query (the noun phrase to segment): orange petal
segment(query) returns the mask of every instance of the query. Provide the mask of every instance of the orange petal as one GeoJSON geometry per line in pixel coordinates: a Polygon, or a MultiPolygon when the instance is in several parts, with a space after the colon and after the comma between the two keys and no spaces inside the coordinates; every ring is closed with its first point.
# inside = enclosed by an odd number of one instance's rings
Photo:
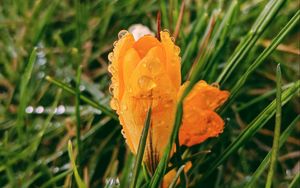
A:
{"type": "Polygon", "coordinates": [[[142,37],[132,46],[136,49],[142,59],[146,54],[147,54],[150,49],[156,46],[159,46],[160,44],[160,43],[156,38],[151,35],[146,35],[142,37]]]}
{"type": "MultiPolygon", "coordinates": [[[[218,88],[207,84],[205,81],[202,80],[197,83],[196,84],[190,93],[186,98],[185,101],[185,105],[190,106],[197,106],[197,108],[205,109],[214,110],[220,106],[226,101],[229,96],[229,92],[227,91],[222,91],[218,88]]],[[[182,90],[179,92],[183,92],[183,88],[179,89],[182,90]]],[[[188,82],[184,84],[184,85],[188,84],[188,82]]]]}
{"type": "Polygon", "coordinates": [[[112,54],[108,55],[111,62],[108,69],[109,71],[112,75],[112,83],[111,87],[113,88],[113,98],[114,98],[118,101],[120,101],[124,92],[124,88],[123,71],[123,58],[128,49],[132,47],[134,43],[134,39],[132,35],[128,33],[116,42],[114,49],[112,54]]]}
{"type": "Polygon", "coordinates": [[[126,53],[123,60],[123,72],[124,84],[126,88],[126,85],[129,81],[130,76],[131,76],[133,71],[136,67],[141,59],[139,56],[139,55],[135,49],[134,48],[130,48],[126,53]]]}
{"type": "Polygon", "coordinates": [[[147,112],[151,104],[152,107],[151,124],[150,132],[148,137],[151,142],[147,141],[144,160],[154,165],[154,166],[158,164],[158,160],[161,156],[167,143],[173,125],[177,95],[177,91],[173,86],[172,81],[166,76],[166,72],[161,61],[159,50],[160,47],[153,47],[139,63],[133,71],[128,84],[125,89],[125,92],[121,102],[120,111],[119,115],[124,121],[125,137],[131,137],[133,152],[136,153],[147,112]],[[161,139],[162,137],[167,139],[161,139]]]}
{"type": "MultiPolygon", "coordinates": [[[[179,139],[181,144],[184,145],[191,146],[202,142],[211,137],[215,137],[216,136],[223,131],[224,123],[220,116],[213,111],[224,103],[227,99],[229,95],[229,91],[222,91],[218,88],[209,85],[204,81],[201,80],[197,83],[189,94],[184,100],[183,113],[183,118],[181,127],[179,133],[179,139]]],[[[178,94],[179,98],[189,82],[182,85],[178,94]]]]}
{"type": "Polygon", "coordinates": [[[219,135],[223,130],[224,126],[224,123],[220,116],[216,113],[212,111],[206,110],[197,109],[197,108],[194,109],[186,106],[185,108],[184,106],[184,113],[183,118],[182,125],[179,132],[179,137],[180,143],[181,145],[192,146],[203,142],[207,139],[211,137],[215,137],[219,135]]]}
{"type": "Polygon", "coordinates": [[[179,90],[181,82],[181,74],[180,70],[181,65],[180,62],[181,60],[179,56],[180,50],[180,48],[176,46],[172,40],[171,41],[170,35],[168,32],[162,31],[161,33],[160,31],[161,41],[166,54],[166,62],[167,68],[166,66],[167,71],[167,75],[169,76],[173,83],[174,87],[178,90],[179,90]]]}

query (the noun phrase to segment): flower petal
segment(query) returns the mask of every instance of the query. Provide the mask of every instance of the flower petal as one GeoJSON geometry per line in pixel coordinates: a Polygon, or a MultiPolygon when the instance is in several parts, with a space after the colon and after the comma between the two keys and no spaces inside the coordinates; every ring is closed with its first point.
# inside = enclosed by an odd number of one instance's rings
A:
{"type": "MultiPolygon", "coordinates": [[[[185,101],[185,105],[190,106],[197,106],[197,108],[213,110],[217,109],[220,106],[226,101],[229,96],[229,92],[227,91],[223,91],[216,87],[209,85],[204,81],[200,80],[194,87],[190,93],[186,98],[185,101]]],[[[184,83],[182,88],[180,88],[180,92],[178,93],[182,93],[184,89],[183,88],[190,82],[185,82],[187,83],[184,83]]]]}
{"type": "MultiPolygon", "coordinates": [[[[216,87],[208,85],[205,81],[202,80],[197,83],[189,94],[184,100],[183,113],[183,118],[181,127],[179,132],[179,136],[180,144],[190,146],[200,143],[211,137],[215,137],[216,136],[223,131],[224,126],[224,122],[218,114],[213,111],[224,103],[227,99],[229,95],[229,92],[223,91],[216,87]]],[[[179,98],[189,82],[182,85],[178,94],[179,98]]]]}
{"type": "MultiPolygon", "coordinates": [[[[113,88],[113,98],[114,98],[118,101],[120,101],[124,92],[124,88],[123,71],[123,58],[127,50],[131,48],[132,47],[134,43],[134,39],[132,35],[128,33],[116,42],[112,55],[112,57],[109,57],[111,64],[110,64],[108,69],[109,71],[112,75],[112,83],[111,87],[113,88]]],[[[112,108],[118,111],[118,110],[119,109],[112,108]]],[[[114,101],[111,102],[114,103],[114,101]]]]}
{"type": "Polygon", "coordinates": [[[180,127],[179,136],[180,144],[185,145],[189,147],[203,142],[207,139],[211,137],[215,137],[219,135],[219,134],[223,132],[224,124],[224,123],[221,117],[216,113],[212,111],[208,110],[203,110],[203,111],[197,108],[193,109],[186,106],[185,108],[184,106],[184,114],[181,129],[180,127]]]}
{"type": "Polygon", "coordinates": [[[142,37],[137,41],[136,40],[135,44],[132,46],[136,49],[142,59],[147,54],[150,49],[156,46],[157,46],[161,45],[159,41],[154,37],[151,35],[146,35],[142,37]]]}
{"type": "Polygon", "coordinates": [[[161,52],[160,47],[153,47],[140,62],[133,71],[128,84],[125,89],[120,108],[120,116],[124,121],[123,127],[126,127],[125,134],[125,138],[130,136],[133,144],[132,148],[134,153],[136,153],[139,141],[144,124],[146,114],[150,106],[152,107],[151,122],[151,127],[149,133],[149,140],[146,145],[146,153],[144,160],[153,164],[154,166],[158,164],[155,163],[161,156],[167,143],[168,139],[161,139],[163,137],[168,138],[170,134],[173,125],[177,95],[177,91],[173,86],[172,82],[169,77],[165,76],[166,72],[159,56],[163,55],[161,52]]]}
{"type": "Polygon", "coordinates": [[[135,49],[134,48],[130,48],[126,53],[124,56],[123,65],[123,72],[124,84],[125,86],[123,87],[126,87],[126,85],[129,81],[130,76],[131,76],[133,71],[136,67],[141,59],[139,56],[139,55],[135,49]]]}
{"type": "Polygon", "coordinates": [[[167,75],[169,76],[173,83],[174,87],[178,90],[179,90],[181,82],[181,74],[180,70],[181,65],[180,62],[181,60],[179,56],[180,50],[180,48],[175,45],[171,38],[169,33],[164,31],[162,31],[161,33],[160,31],[161,41],[166,54],[166,62],[167,68],[166,66],[167,71],[167,75]]]}

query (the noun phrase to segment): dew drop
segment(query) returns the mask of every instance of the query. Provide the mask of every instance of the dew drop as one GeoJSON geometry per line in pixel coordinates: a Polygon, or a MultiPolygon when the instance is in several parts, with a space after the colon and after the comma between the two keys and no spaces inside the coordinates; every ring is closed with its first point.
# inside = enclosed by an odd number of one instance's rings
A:
{"type": "Polygon", "coordinates": [[[163,29],[163,32],[165,32],[169,33],[169,30],[167,29],[163,29]]]}
{"type": "Polygon", "coordinates": [[[211,86],[219,89],[220,85],[219,87],[219,83],[215,82],[211,84],[211,86]]]}
{"type": "Polygon", "coordinates": [[[147,76],[141,76],[138,81],[138,84],[140,88],[145,90],[148,91],[156,87],[156,83],[153,80],[153,79],[147,76]]]}
{"type": "Polygon", "coordinates": [[[113,46],[116,47],[116,46],[118,42],[119,41],[114,41],[113,46]]]}
{"type": "Polygon", "coordinates": [[[123,111],[125,111],[129,108],[125,105],[123,105],[122,108],[123,111]]]}
{"type": "Polygon", "coordinates": [[[152,108],[154,108],[158,106],[159,105],[159,101],[157,99],[153,99],[152,102],[152,108]]]}
{"type": "Polygon", "coordinates": [[[175,42],[175,38],[174,37],[170,37],[173,43],[175,42]]]}
{"type": "Polygon", "coordinates": [[[55,113],[58,115],[60,115],[64,113],[65,113],[66,109],[65,106],[61,105],[60,104],[57,108],[55,113]]]}
{"type": "Polygon", "coordinates": [[[126,30],[121,30],[118,34],[118,38],[120,39],[123,38],[127,33],[128,35],[128,31],[126,30]]]}
{"type": "Polygon", "coordinates": [[[147,66],[149,70],[152,74],[158,74],[160,72],[161,68],[161,64],[159,60],[157,59],[153,59],[153,61],[149,61],[147,65],[147,66]]]}
{"type": "Polygon", "coordinates": [[[111,63],[113,60],[113,56],[114,56],[113,52],[110,52],[108,55],[108,59],[111,63]]]}
{"type": "Polygon", "coordinates": [[[123,128],[121,131],[121,133],[125,138],[125,132],[123,128]]]}
{"type": "Polygon", "coordinates": [[[111,102],[110,100],[110,105],[113,110],[118,110],[119,108],[119,104],[117,99],[116,98],[112,98],[111,102]]]}
{"type": "Polygon", "coordinates": [[[26,113],[31,114],[34,110],[35,109],[31,106],[29,106],[25,109],[26,113]]]}
{"type": "Polygon", "coordinates": [[[112,74],[114,74],[116,72],[113,66],[110,64],[108,67],[108,71],[112,74]]]}
{"type": "Polygon", "coordinates": [[[38,106],[35,110],[36,113],[39,114],[43,113],[44,111],[44,107],[42,106],[38,106]]]}
{"type": "Polygon", "coordinates": [[[109,178],[107,179],[106,180],[106,186],[105,187],[115,188],[119,188],[120,184],[119,179],[117,178],[109,178]]]}
{"type": "Polygon", "coordinates": [[[112,96],[113,94],[114,88],[112,83],[109,87],[109,92],[112,96]]]}
{"type": "Polygon", "coordinates": [[[175,53],[178,54],[180,53],[180,48],[177,46],[175,46],[174,49],[175,53]]]}

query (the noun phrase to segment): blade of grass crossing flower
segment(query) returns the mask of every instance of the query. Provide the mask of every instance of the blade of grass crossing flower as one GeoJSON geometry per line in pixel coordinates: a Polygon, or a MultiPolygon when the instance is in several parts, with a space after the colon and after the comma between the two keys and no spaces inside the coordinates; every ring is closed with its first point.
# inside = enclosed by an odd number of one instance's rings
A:
{"type": "MultiPolygon", "coordinates": [[[[268,166],[270,162],[272,151],[270,151],[266,156],[259,166],[256,170],[251,177],[251,180],[243,187],[248,188],[256,187],[255,186],[256,181],[261,177],[261,176],[264,171],[268,166]]],[[[282,147],[297,124],[300,119],[300,115],[299,114],[285,130],[281,135],[279,141],[279,149],[282,147]]]]}
{"type": "Polygon", "coordinates": [[[240,43],[237,47],[227,63],[225,67],[222,71],[220,75],[217,79],[217,82],[221,83],[221,85],[226,81],[236,67],[241,61],[248,53],[267,27],[267,26],[273,19],[281,8],[285,1],[286,0],[273,0],[268,2],[264,9],[258,17],[252,27],[248,34],[246,36],[240,43]]]}
{"type": "Polygon", "coordinates": [[[297,174],[296,174],[292,181],[289,185],[288,188],[297,188],[297,187],[300,183],[300,173],[299,173],[297,174]]]}
{"type": "Polygon", "coordinates": [[[272,41],[272,42],[260,55],[250,66],[237,82],[231,90],[231,93],[230,98],[226,104],[221,108],[221,112],[223,112],[232,102],[235,98],[237,94],[245,83],[251,73],[253,73],[256,68],[263,63],[266,58],[271,54],[282,41],[287,35],[297,24],[300,18],[300,12],[299,9],[296,13],[284,27],[279,33],[272,41]]]}
{"type": "Polygon", "coordinates": [[[160,161],[151,180],[149,187],[153,188],[157,188],[162,180],[163,177],[165,173],[168,162],[169,156],[174,142],[178,134],[179,128],[181,124],[183,108],[183,101],[182,103],[183,98],[180,99],[177,105],[177,107],[175,121],[174,126],[172,130],[171,136],[170,136],[168,144],[165,149],[163,156],[160,161]]]}
{"type": "Polygon", "coordinates": [[[71,161],[72,169],[75,177],[76,183],[79,188],[87,188],[87,187],[81,178],[78,172],[75,161],[73,153],[72,143],[69,139],[68,144],[68,151],[69,157],[71,161]]]}
{"type": "MultiPolygon", "coordinates": [[[[118,120],[117,116],[109,109],[104,105],[98,103],[94,101],[83,95],[80,95],[80,99],[92,106],[92,107],[96,108],[100,110],[107,115],[111,117],[115,120],[118,120]]],[[[49,76],[46,76],[46,80],[55,85],[70,93],[74,95],[76,95],[76,89],[73,88],[64,83],[61,82],[49,76]]]]}
{"type": "Polygon", "coordinates": [[[179,177],[182,173],[180,172],[183,172],[185,165],[182,165],[178,170],[174,178],[169,186],[169,188],[175,188],[177,181],[179,177]]]}
{"type": "Polygon", "coordinates": [[[169,141],[165,149],[165,151],[159,163],[151,180],[149,187],[154,188],[158,187],[166,171],[167,166],[169,157],[173,146],[173,144],[178,136],[179,129],[182,121],[183,111],[183,102],[185,98],[193,88],[194,86],[197,82],[197,78],[195,75],[196,70],[193,70],[190,82],[189,83],[184,91],[182,95],[177,103],[175,119],[173,128],[170,136],[169,141]]]}
{"type": "Polygon", "coordinates": [[[150,107],[147,113],[147,115],[145,121],[144,127],[142,131],[142,134],[140,138],[139,143],[136,160],[134,165],[133,174],[133,178],[131,183],[130,188],[135,188],[137,182],[140,169],[144,154],[146,144],[148,133],[151,123],[151,107],[150,107]]]}
{"type": "Polygon", "coordinates": [[[37,48],[34,48],[32,52],[31,53],[28,64],[27,65],[21,78],[20,90],[20,94],[18,110],[18,114],[16,122],[18,134],[18,135],[21,139],[23,137],[23,133],[22,130],[24,122],[25,110],[28,100],[28,93],[27,95],[28,89],[27,91],[29,81],[31,77],[34,65],[35,61],[36,63],[36,58],[37,48]]]}
{"type": "Polygon", "coordinates": [[[81,164],[82,156],[81,135],[81,126],[80,109],[80,83],[81,73],[82,69],[80,65],[79,65],[77,69],[76,82],[76,95],[75,106],[76,124],[76,145],[78,153],[77,158],[77,162],[78,166],[79,174],[82,175],[82,171],[81,164]]]}
{"type": "MultiPolygon", "coordinates": [[[[237,137],[235,141],[230,144],[224,151],[224,152],[219,155],[211,164],[207,169],[208,169],[205,173],[201,179],[205,179],[207,177],[220,165],[232,154],[235,152],[243,145],[258,131],[268,122],[275,113],[276,109],[276,100],[273,100],[253,121],[249,124],[245,130],[243,130],[241,134],[237,137]]],[[[281,105],[283,106],[284,105],[296,94],[299,89],[300,83],[300,81],[296,81],[293,86],[289,88],[282,93],[282,101],[281,105]]]]}
{"type": "Polygon", "coordinates": [[[276,98],[276,111],[275,126],[273,142],[272,151],[271,161],[269,170],[266,183],[266,188],[271,188],[274,173],[276,170],[276,165],[278,154],[279,146],[279,142],[281,123],[281,82],[282,82],[280,65],[279,63],[277,67],[276,82],[277,87],[276,98]]]}

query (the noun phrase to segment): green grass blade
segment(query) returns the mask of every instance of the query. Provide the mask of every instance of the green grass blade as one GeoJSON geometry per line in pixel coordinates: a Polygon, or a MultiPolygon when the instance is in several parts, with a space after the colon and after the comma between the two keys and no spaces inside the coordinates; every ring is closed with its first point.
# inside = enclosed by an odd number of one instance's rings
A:
{"type": "Polygon", "coordinates": [[[252,48],[256,42],[266,29],[268,24],[273,20],[282,6],[284,4],[285,0],[273,0],[268,2],[264,9],[258,17],[252,27],[248,34],[240,43],[228,61],[225,67],[218,78],[216,82],[218,82],[222,85],[229,77],[233,71],[242,60],[248,53],[252,48]]]}
{"type": "Polygon", "coordinates": [[[300,181],[300,174],[298,171],[298,174],[296,174],[292,181],[289,185],[288,188],[297,188],[298,185],[299,187],[300,181]]]}
{"type": "Polygon", "coordinates": [[[20,91],[20,97],[19,101],[20,103],[18,109],[18,114],[16,122],[17,128],[18,133],[19,137],[23,137],[22,129],[24,124],[25,109],[28,101],[28,97],[27,92],[28,92],[27,88],[28,88],[29,81],[31,77],[34,65],[36,61],[36,58],[37,48],[34,48],[30,56],[29,61],[21,78],[20,91]]]}
{"type": "Polygon", "coordinates": [[[169,188],[175,188],[176,186],[177,181],[179,177],[182,173],[184,169],[185,165],[182,165],[178,170],[174,178],[169,186],[169,188]]]}
{"type": "MultiPolygon", "coordinates": [[[[202,179],[204,179],[210,175],[214,170],[226,160],[229,156],[235,152],[242,146],[258,131],[268,122],[275,113],[276,109],[276,100],[274,100],[258,115],[236,139],[236,140],[229,145],[224,151],[224,152],[219,155],[216,160],[213,161],[208,169],[203,176],[202,179]]],[[[293,86],[289,88],[282,93],[282,106],[286,104],[297,92],[299,90],[300,82],[300,81],[296,81],[293,86]]]]}
{"type": "Polygon", "coordinates": [[[279,147],[279,142],[281,123],[281,84],[282,80],[281,73],[280,65],[279,63],[277,67],[276,82],[277,87],[276,98],[276,115],[275,126],[273,144],[272,149],[272,153],[270,167],[269,172],[267,177],[266,188],[271,188],[273,176],[276,169],[276,165],[279,147]]]}
{"type": "MultiPolygon", "coordinates": [[[[270,151],[266,156],[259,166],[256,170],[251,177],[251,180],[243,187],[248,188],[256,187],[255,186],[256,181],[261,177],[261,176],[264,171],[268,166],[270,162],[272,151],[270,151]]],[[[282,134],[280,137],[279,142],[279,149],[282,147],[296,126],[298,122],[300,119],[300,115],[298,115],[286,129],[282,134]]]]}
{"type": "Polygon", "coordinates": [[[72,172],[72,170],[70,169],[57,175],[52,178],[46,182],[40,187],[43,188],[54,186],[53,185],[54,183],[60,180],[72,172]]]}
{"type": "Polygon", "coordinates": [[[80,65],[79,65],[77,69],[76,82],[76,95],[75,106],[76,124],[76,144],[78,153],[77,156],[77,162],[78,166],[79,174],[82,174],[81,162],[82,160],[82,154],[81,137],[81,126],[80,109],[80,83],[81,73],[82,69],[80,65]]]}
{"type": "Polygon", "coordinates": [[[71,161],[72,168],[75,178],[77,185],[80,188],[87,188],[87,187],[81,178],[78,172],[75,161],[73,154],[72,143],[69,139],[68,144],[68,151],[69,157],[71,161]]]}
{"type": "MultiPolygon", "coordinates": [[[[276,89],[273,89],[251,100],[244,104],[243,104],[236,109],[237,111],[241,111],[246,109],[263,100],[271,96],[276,93],[276,89]]],[[[284,90],[292,86],[293,84],[294,83],[290,83],[288,84],[287,84],[283,86],[282,85],[282,90],[284,90]]]]}
{"type": "Polygon", "coordinates": [[[133,173],[133,179],[132,179],[130,187],[133,188],[135,188],[138,178],[139,173],[143,158],[146,144],[149,128],[151,124],[151,107],[150,107],[147,113],[147,116],[146,116],[144,128],[143,128],[141,137],[140,137],[138,149],[136,159],[134,166],[133,173]]]}
{"type": "MultiPolygon", "coordinates": [[[[94,101],[83,95],[80,95],[80,99],[84,101],[93,107],[98,109],[102,111],[104,113],[111,117],[115,120],[118,120],[118,118],[114,112],[113,112],[108,108],[104,105],[98,103],[94,101]]],[[[73,88],[67,85],[66,84],[52,78],[53,77],[47,76],[46,75],[46,80],[57,86],[70,93],[74,95],[76,95],[76,89],[73,88]]]]}
{"type": "Polygon", "coordinates": [[[297,11],[297,12],[284,27],[279,33],[272,41],[272,42],[260,55],[250,66],[247,70],[241,77],[230,91],[231,91],[231,95],[229,101],[224,106],[221,111],[225,110],[231,103],[236,97],[238,93],[242,87],[245,83],[251,73],[253,73],[256,68],[263,63],[266,58],[271,54],[282,41],[287,35],[297,24],[300,18],[300,11],[297,11]]]}
{"type": "Polygon", "coordinates": [[[179,128],[181,124],[182,117],[183,111],[183,102],[182,102],[184,97],[179,100],[179,101],[177,105],[177,109],[176,114],[174,126],[167,146],[166,145],[165,151],[162,158],[159,163],[157,168],[151,180],[149,187],[154,188],[158,187],[165,173],[168,162],[169,157],[171,149],[172,149],[173,145],[178,134],[179,128]]]}

